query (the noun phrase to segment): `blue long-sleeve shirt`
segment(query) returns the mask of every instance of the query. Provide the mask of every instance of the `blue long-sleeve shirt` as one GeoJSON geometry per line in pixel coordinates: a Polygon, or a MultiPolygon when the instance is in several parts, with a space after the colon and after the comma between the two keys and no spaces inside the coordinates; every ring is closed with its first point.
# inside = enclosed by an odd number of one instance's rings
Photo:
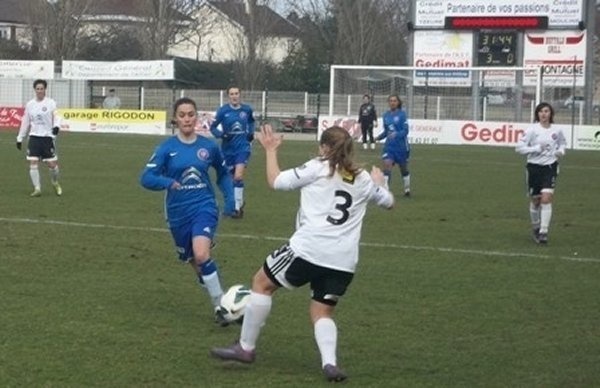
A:
{"type": "Polygon", "coordinates": [[[209,167],[216,169],[217,183],[224,197],[224,214],[232,214],[235,208],[232,179],[226,167],[221,153],[217,145],[213,140],[198,136],[193,143],[183,143],[176,135],[169,138],[159,145],[151,157],[141,175],[140,182],[143,187],[150,190],[167,190],[165,202],[165,208],[167,221],[170,226],[178,226],[184,224],[194,217],[200,211],[206,211],[218,213],[218,208],[214,190],[209,174],[209,167]],[[177,182],[182,186],[177,189],[172,188],[173,182],[177,182]]]}
{"type": "Polygon", "coordinates": [[[250,141],[254,138],[255,124],[252,108],[246,104],[241,104],[238,108],[233,108],[229,103],[219,108],[216,114],[215,121],[211,124],[210,129],[211,133],[217,138],[222,138],[222,151],[227,156],[243,152],[250,152],[251,148],[250,141]],[[220,123],[222,130],[218,128],[220,123]]]}
{"type": "Polygon", "coordinates": [[[410,150],[410,147],[407,136],[409,131],[408,123],[405,111],[397,109],[393,111],[390,110],[384,113],[383,120],[383,132],[378,136],[376,140],[386,139],[384,147],[384,150],[393,151],[399,151],[406,152],[410,150]]]}

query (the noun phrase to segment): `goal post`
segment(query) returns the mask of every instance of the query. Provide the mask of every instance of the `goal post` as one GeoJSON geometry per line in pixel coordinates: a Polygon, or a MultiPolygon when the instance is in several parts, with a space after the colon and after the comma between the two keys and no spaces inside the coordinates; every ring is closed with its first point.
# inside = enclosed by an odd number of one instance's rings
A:
{"type": "Polygon", "coordinates": [[[392,94],[398,94],[403,102],[403,108],[407,110],[409,118],[443,120],[501,120],[532,121],[534,108],[544,95],[542,88],[542,75],[538,67],[473,67],[429,68],[406,66],[369,66],[333,65],[330,70],[329,116],[356,117],[364,94],[370,95],[378,113],[387,110],[387,97],[392,94]]]}

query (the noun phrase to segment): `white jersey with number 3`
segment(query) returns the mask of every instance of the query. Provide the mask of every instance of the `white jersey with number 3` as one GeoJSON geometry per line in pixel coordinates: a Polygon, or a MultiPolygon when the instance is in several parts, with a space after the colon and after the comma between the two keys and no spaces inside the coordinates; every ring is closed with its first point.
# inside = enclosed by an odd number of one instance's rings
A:
{"type": "Polygon", "coordinates": [[[329,162],[316,158],[299,167],[281,172],[273,183],[276,190],[286,190],[301,189],[300,208],[297,215],[295,232],[290,239],[290,246],[294,253],[315,265],[348,272],[354,272],[357,263],[362,223],[366,210],[367,203],[371,200],[383,207],[391,207],[393,203],[393,196],[388,190],[375,184],[367,171],[361,171],[355,176],[343,176],[337,171],[330,177],[329,162]]]}

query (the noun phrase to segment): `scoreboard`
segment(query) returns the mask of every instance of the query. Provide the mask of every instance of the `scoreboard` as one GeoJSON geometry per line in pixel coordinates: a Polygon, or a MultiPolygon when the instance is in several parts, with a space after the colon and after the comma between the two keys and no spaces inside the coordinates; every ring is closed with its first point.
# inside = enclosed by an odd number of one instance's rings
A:
{"type": "Polygon", "coordinates": [[[477,62],[478,66],[512,66],[516,65],[516,52],[517,32],[479,32],[477,38],[477,62]]]}

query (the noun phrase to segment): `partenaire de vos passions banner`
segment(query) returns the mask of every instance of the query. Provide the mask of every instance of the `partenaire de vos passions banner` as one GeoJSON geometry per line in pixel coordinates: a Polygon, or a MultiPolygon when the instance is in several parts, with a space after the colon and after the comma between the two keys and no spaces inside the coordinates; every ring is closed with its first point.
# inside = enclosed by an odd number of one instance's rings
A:
{"type": "Polygon", "coordinates": [[[61,128],[66,131],[79,132],[120,133],[128,133],[147,134],[164,135],[166,132],[166,111],[138,110],[115,110],[93,109],[59,109],[58,113],[61,118],[61,128]]]}
{"type": "MultiPolygon", "coordinates": [[[[417,120],[409,119],[409,132],[408,139],[411,144],[479,145],[514,147],[531,123],[477,121],[467,120],[417,120]]],[[[600,126],[577,126],[553,124],[563,130],[569,148],[587,150],[600,150],[600,126]]],[[[319,119],[319,136],[326,128],[335,125],[346,129],[356,140],[360,141],[361,137],[360,125],[355,118],[340,116],[324,116],[319,119]]],[[[382,120],[378,119],[378,127],[374,129],[374,136],[379,135],[382,131],[382,120]]]]}

